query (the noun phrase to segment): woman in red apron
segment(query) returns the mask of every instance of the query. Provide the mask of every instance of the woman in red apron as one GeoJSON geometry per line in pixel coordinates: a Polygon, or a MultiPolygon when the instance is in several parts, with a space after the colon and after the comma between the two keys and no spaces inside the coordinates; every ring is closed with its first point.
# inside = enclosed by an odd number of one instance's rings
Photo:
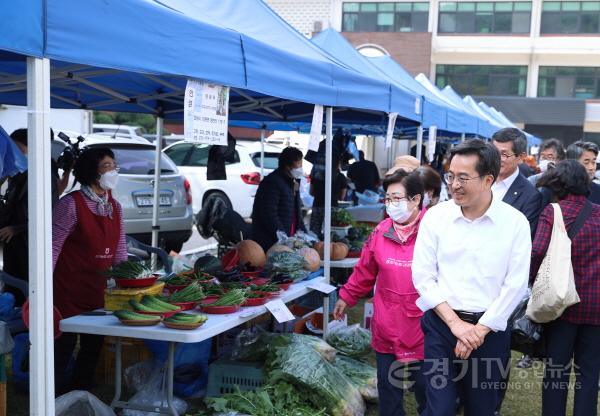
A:
{"type": "MultiPolygon", "coordinates": [[[[118,180],[118,168],[115,162],[113,152],[107,148],[89,148],[82,153],[74,165],[74,177],[81,185],[80,190],[69,193],[58,202],[53,213],[53,255],[54,277],[54,303],[64,318],[95,310],[104,306],[103,298],[107,280],[103,272],[112,266],[127,259],[126,245],[120,204],[112,198],[111,191],[116,185],[118,180]]],[[[77,343],[77,334],[64,333],[55,341],[55,361],[57,393],[62,393],[74,389],[89,390],[94,384],[93,377],[103,342],[103,336],[79,334],[79,350],[71,373],[70,368],[74,350],[77,343]]]]}

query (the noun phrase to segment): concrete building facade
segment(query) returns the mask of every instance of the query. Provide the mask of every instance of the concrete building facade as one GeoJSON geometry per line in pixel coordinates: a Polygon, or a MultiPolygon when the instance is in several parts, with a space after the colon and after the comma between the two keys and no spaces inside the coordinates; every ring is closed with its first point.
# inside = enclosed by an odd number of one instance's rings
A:
{"type": "Polygon", "coordinates": [[[503,1],[494,0],[478,1],[456,0],[402,1],[290,0],[267,0],[277,13],[307,36],[328,27],[338,30],[356,47],[366,54],[389,54],[413,75],[424,73],[440,88],[450,85],[462,95],[470,94],[503,111],[511,120],[532,133],[544,138],[557,137],[568,143],[583,137],[600,143],[600,1],[553,0],[503,1]]]}

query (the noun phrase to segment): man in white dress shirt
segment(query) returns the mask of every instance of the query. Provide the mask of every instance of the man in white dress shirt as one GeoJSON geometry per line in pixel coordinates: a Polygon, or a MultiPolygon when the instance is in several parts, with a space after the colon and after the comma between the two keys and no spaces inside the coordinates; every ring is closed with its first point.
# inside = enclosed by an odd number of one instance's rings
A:
{"type": "Polygon", "coordinates": [[[425,336],[425,354],[424,373],[428,376],[426,416],[454,416],[458,389],[463,387],[464,416],[491,416],[495,412],[502,373],[510,353],[510,333],[506,329],[508,318],[525,294],[528,282],[531,247],[529,223],[523,214],[497,198],[493,198],[491,189],[500,172],[500,155],[492,145],[479,140],[467,140],[451,150],[449,171],[445,178],[452,192],[453,200],[439,204],[428,211],[422,220],[414,252],[412,268],[414,284],[420,295],[417,304],[425,313],[421,323],[425,336]]]}

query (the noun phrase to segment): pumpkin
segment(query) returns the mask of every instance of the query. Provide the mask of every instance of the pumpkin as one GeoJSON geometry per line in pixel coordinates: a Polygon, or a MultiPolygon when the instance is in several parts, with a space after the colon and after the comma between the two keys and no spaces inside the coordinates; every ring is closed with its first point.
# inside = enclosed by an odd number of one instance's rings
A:
{"type": "Polygon", "coordinates": [[[332,243],[331,246],[331,259],[334,260],[340,260],[345,259],[348,254],[349,250],[347,245],[343,243],[332,243]]]}
{"type": "Polygon", "coordinates": [[[236,248],[238,252],[239,258],[238,264],[243,266],[248,265],[255,267],[263,267],[266,263],[267,258],[264,251],[260,245],[254,241],[250,240],[244,240],[237,244],[236,248]]]}
{"type": "Polygon", "coordinates": [[[322,260],[324,257],[324,242],[322,241],[318,241],[320,242],[316,242],[313,246],[313,249],[316,250],[322,260]]]}
{"type": "Polygon", "coordinates": [[[304,247],[297,251],[297,253],[303,256],[306,262],[304,268],[312,272],[317,271],[320,267],[320,256],[318,252],[314,249],[308,247],[304,247]]]}
{"type": "Polygon", "coordinates": [[[271,254],[277,252],[293,252],[293,250],[289,247],[284,245],[276,244],[275,244],[268,249],[267,254],[266,252],[267,257],[271,254]]]}
{"type": "MultiPolygon", "coordinates": [[[[347,257],[349,250],[347,244],[337,242],[333,242],[331,245],[330,256],[331,260],[341,260],[347,257]]],[[[321,241],[314,244],[313,248],[317,251],[321,259],[324,259],[324,242],[321,241]]]]}

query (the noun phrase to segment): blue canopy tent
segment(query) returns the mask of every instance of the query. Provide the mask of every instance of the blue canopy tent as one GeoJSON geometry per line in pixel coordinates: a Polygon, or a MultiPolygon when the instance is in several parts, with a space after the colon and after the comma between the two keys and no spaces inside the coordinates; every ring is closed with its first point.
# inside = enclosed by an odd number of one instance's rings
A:
{"type": "Polygon", "coordinates": [[[0,125],[0,180],[6,177],[12,176],[27,169],[27,159],[17,147],[16,145],[3,128],[0,125]]]}
{"type": "MultiPolygon", "coordinates": [[[[505,127],[510,127],[517,128],[505,115],[494,108],[489,106],[483,102],[479,102],[478,104],[480,108],[505,127]]],[[[527,143],[528,147],[535,146],[541,144],[541,139],[523,130],[523,132],[527,139],[527,143]]]]}
{"type": "MultiPolygon", "coordinates": [[[[152,113],[162,118],[181,118],[185,79],[194,78],[231,86],[231,114],[270,120],[311,120],[313,103],[334,106],[341,112],[350,109],[353,121],[362,116],[365,121],[382,120],[382,112],[398,111],[402,115],[420,119],[414,110],[414,102],[403,103],[407,95],[387,82],[367,77],[345,67],[324,54],[307,56],[276,47],[239,30],[228,29],[226,24],[215,25],[203,19],[200,11],[189,16],[166,1],[144,0],[35,0],[23,2],[9,2],[0,9],[3,24],[0,28],[0,103],[29,106],[28,121],[30,140],[29,166],[31,327],[31,412],[40,415],[54,413],[52,346],[52,269],[49,255],[52,251],[50,228],[50,172],[49,107],[152,113]]],[[[327,108],[327,132],[330,139],[333,108],[327,108]]],[[[229,7],[240,7],[240,2],[228,1],[229,7]]],[[[329,245],[325,244],[325,258],[329,257],[329,245]]],[[[326,205],[330,203],[330,192],[326,192],[326,205]]],[[[254,11],[244,16],[250,22],[254,11]]],[[[206,2],[197,1],[193,3],[206,7],[206,2]]],[[[157,170],[156,186],[161,181],[157,170]]],[[[329,139],[328,154],[332,155],[329,139]]]]}
{"type": "Polygon", "coordinates": [[[448,85],[441,90],[441,93],[450,100],[457,106],[463,108],[467,111],[474,115],[477,119],[479,135],[490,138],[497,129],[496,127],[490,124],[490,121],[479,114],[474,112],[462,99],[462,97],[456,93],[452,87],[448,85]]]}

